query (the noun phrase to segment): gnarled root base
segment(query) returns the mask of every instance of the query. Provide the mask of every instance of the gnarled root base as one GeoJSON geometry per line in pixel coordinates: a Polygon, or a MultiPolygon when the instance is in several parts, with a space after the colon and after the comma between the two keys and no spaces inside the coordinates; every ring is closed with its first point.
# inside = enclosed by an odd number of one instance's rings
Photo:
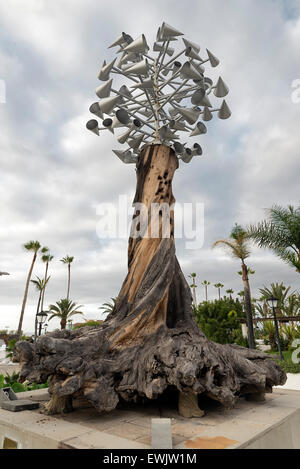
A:
{"type": "MultiPolygon", "coordinates": [[[[272,391],[272,386],[285,384],[286,376],[277,363],[264,353],[232,345],[220,345],[209,341],[197,327],[186,330],[178,328],[172,329],[162,326],[153,334],[145,338],[144,343],[119,350],[110,351],[105,332],[106,324],[101,327],[51,333],[38,339],[31,360],[25,363],[24,355],[28,355],[28,346],[33,346],[25,342],[18,343],[18,349],[24,361],[20,376],[21,380],[25,380],[42,382],[50,375],[50,393],[52,397],[47,409],[48,414],[65,411],[66,397],[77,395],[84,396],[99,412],[107,412],[113,410],[120,400],[138,402],[140,398],[156,399],[169,388],[176,388],[183,397],[186,392],[190,396],[204,395],[221,403],[227,408],[232,408],[239,396],[261,394],[272,391]]],[[[184,415],[181,404],[178,410],[184,415]]]]}

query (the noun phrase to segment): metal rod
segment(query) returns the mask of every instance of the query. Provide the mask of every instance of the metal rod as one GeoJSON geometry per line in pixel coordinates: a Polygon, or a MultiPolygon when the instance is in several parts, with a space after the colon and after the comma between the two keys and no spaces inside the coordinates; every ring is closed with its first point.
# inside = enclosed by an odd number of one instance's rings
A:
{"type": "Polygon", "coordinates": [[[165,64],[164,65],[160,71],[164,69],[173,62],[184,53],[186,52],[186,47],[184,50],[179,53],[168,62],[165,64]]]}
{"type": "Polygon", "coordinates": [[[166,101],[162,104],[160,106],[158,110],[158,111],[163,107],[171,100],[173,96],[175,96],[178,92],[189,79],[187,79],[181,84],[183,85],[179,86],[177,90],[172,93],[166,101]]]}

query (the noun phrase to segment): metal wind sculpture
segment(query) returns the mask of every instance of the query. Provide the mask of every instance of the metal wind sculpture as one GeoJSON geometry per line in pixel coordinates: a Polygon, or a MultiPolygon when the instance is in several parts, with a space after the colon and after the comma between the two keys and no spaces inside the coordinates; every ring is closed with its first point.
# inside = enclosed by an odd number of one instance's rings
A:
{"type": "Polygon", "coordinates": [[[136,163],[136,189],[134,201],[135,206],[128,246],[128,271],[112,310],[102,324],[96,327],[52,332],[40,337],[35,344],[20,342],[17,347],[22,365],[20,380],[43,382],[49,377],[51,399],[45,409],[46,414],[72,410],[72,399],[84,396],[98,411],[112,411],[119,403],[176,396],[180,414],[185,417],[202,416],[203,412],[198,406],[198,394],[218,401],[228,408],[233,407],[239,395],[260,395],[271,391],[273,385],[285,384],[286,376],[277,363],[261,352],[231,344],[222,345],[210,341],[197,325],[193,312],[191,292],[176,256],[174,233],[174,198],[172,190],[172,181],[180,160],[188,164],[194,155],[199,155],[203,152],[199,143],[189,146],[179,141],[181,136],[198,137],[206,133],[206,124],[216,112],[221,119],[227,119],[231,114],[225,101],[213,107],[211,97],[224,98],[229,90],[220,77],[215,85],[205,73],[205,64],[216,67],[220,61],[208,50],[208,59],[201,59],[199,45],[183,38],[183,49],[176,54],[172,46],[182,34],[165,22],[159,30],[153,49],[157,54],[156,58],[150,57],[148,43],[143,35],[134,40],[125,32],[109,47],[118,47],[119,58],[101,67],[99,78],[103,83],[95,90],[100,101],[93,103],[90,109],[102,122],[101,126],[95,118],[87,122],[87,128],[98,135],[103,131],[120,132],[117,138],[120,144],[128,144],[128,150],[113,150],[124,163],[136,163]],[[113,88],[112,74],[125,76],[130,83],[118,89],[113,88]],[[152,225],[158,229],[153,237],[152,225]]]}
{"type": "Polygon", "coordinates": [[[202,155],[202,146],[197,142],[190,147],[179,141],[187,132],[189,137],[197,137],[207,132],[206,122],[210,121],[216,113],[221,120],[229,118],[231,113],[225,100],[214,105],[211,98],[224,98],[230,91],[220,76],[215,84],[206,74],[205,66],[218,67],[219,60],[207,49],[207,59],[200,56],[200,46],[182,37],[184,34],[164,22],[158,30],[156,41],[153,46],[153,51],[157,53],[155,58],[150,56],[148,42],[143,34],[135,40],[129,35],[123,32],[120,36],[109,48],[117,48],[118,57],[108,63],[104,62],[97,77],[104,83],[96,88],[96,95],[101,99],[90,106],[90,112],[102,120],[102,126],[95,118],[87,122],[87,129],[98,135],[104,130],[114,132],[121,129],[117,139],[119,143],[129,145],[126,150],[112,150],[125,164],[136,163],[139,152],[143,144],[162,143],[172,147],[179,159],[186,163],[190,162],[194,155],[202,155]],[[126,78],[128,82],[116,90],[113,86],[113,74],[126,78]],[[182,38],[181,50],[177,54],[172,46],[182,38]]]}

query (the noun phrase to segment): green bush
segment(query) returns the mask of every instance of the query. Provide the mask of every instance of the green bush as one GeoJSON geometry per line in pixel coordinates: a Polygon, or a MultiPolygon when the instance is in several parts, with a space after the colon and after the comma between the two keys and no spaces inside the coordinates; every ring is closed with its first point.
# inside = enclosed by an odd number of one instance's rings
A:
{"type": "Polygon", "coordinates": [[[282,369],[287,373],[300,373],[300,363],[294,363],[292,360],[292,356],[293,350],[287,350],[289,351],[284,351],[282,354],[284,359],[283,361],[277,360],[277,362],[282,369]]]}
{"type": "Polygon", "coordinates": [[[15,393],[29,391],[47,388],[49,385],[48,381],[45,383],[41,384],[33,383],[29,385],[20,383],[18,382],[19,376],[19,374],[14,372],[12,375],[6,374],[6,376],[0,374],[0,389],[6,387],[11,387],[15,393]]]}
{"type": "Polygon", "coordinates": [[[101,320],[88,320],[83,323],[78,323],[74,324],[74,329],[78,329],[84,327],[98,326],[104,322],[101,320]]]}
{"type": "Polygon", "coordinates": [[[245,318],[242,306],[239,300],[235,300],[229,298],[225,298],[220,300],[216,300],[212,302],[204,302],[195,307],[194,310],[195,317],[198,324],[207,337],[215,342],[224,344],[227,343],[239,343],[243,346],[245,342],[242,337],[241,324],[241,319],[245,318]]]}

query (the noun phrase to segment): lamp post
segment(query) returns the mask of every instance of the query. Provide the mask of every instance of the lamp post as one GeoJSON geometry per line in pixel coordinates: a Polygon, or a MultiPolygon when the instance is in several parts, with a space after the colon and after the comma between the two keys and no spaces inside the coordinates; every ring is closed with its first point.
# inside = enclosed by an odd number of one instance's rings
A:
{"type": "Polygon", "coordinates": [[[274,321],[275,327],[276,338],[278,349],[280,359],[282,362],[283,358],[280,344],[280,340],[279,333],[278,324],[276,316],[276,309],[278,305],[278,300],[276,297],[272,296],[271,297],[267,299],[267,302],[268,306],[272,308],[274,321]]]}
{"type": "Polygon", "coordinates": [[[47,322],[44,326],[44,333],[46,334],[48,326],[47,322]]]}
{"type": "Polygon", "coordinates": [[[38,336],[42,335],[41,334],[43,324],[45,323],[48,316],[48,313],[46,311],[42,311],[38,313],[37,312],[36,319],[37,323],[39,327],[38,336]]]}

